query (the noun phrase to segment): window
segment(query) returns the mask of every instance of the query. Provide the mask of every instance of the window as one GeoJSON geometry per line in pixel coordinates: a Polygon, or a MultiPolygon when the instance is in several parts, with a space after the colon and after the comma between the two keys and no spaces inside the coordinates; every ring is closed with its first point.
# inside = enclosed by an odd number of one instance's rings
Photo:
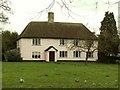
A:
{"type": "Polygon", "coordinates": [[[66,45],[67,44],[67,40],[63,39],[60,39],[60,45],[66,45]]]}
{"type": "Polygon", "coordinates": [[[81,52],[79,51],[74,51],[73,53],[73,57],[81,57],[81,52]]]}
{"type": "Polygon", "coordinates": [[[74,40],[74,45],[77,46],[79,45],[79,40],[74,40]]]}
{"type": "Polygon", "coordinates": [[[93,52],[87,52],[88,54],[88,58],[93,58],[93,52]]]}
{"type": "Polygon", "coordinates": [[[35,45],[40,45],[40,38],[33,38],[32,40],[32,44],[35,45]]]}
{"type": "Polygon", "coordinates": [[[32,58],[36,58],[34,59],[40,58],[40,52],[32,52],[32,58]]]}
{"type": "Polygon", "coordinates": [[[67,57],[67,51],[60,51],[59,56],[62,57],[67,57]]]}

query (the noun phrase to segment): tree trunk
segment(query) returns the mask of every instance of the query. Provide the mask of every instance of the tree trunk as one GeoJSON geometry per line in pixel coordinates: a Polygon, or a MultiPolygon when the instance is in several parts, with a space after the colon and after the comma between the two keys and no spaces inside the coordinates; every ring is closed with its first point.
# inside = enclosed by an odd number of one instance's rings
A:
{"type": "Polygon", "coordinates": [[[7,58],[6,52],[4,52],[4,56],[6,63],[8,61],[7,58]]]}
{"type": "Polygon", "coordinates": [[[87,65],[88,59],[88,54],[90,50],[89,47],[87,53],[86,51],[86,56],[85,65],[87,65]]]}
{"type": "Polygon", "coordinates": [[[86,52],[86,56],[85,65],[87,65],[88,57],[88,52],[86,52]]]}

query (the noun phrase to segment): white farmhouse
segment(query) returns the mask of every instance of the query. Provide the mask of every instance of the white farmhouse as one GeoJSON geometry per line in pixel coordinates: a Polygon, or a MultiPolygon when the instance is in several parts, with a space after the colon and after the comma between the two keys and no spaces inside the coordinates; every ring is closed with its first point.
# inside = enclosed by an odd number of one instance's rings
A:
{"type": "MultiPolygon", "coordinates": [[[[86,52],[81,48],[76,46],[80,46],[85,40],[94,40],[94,43],[96,47],[98,46],[97,43],[97,37],[84,26],[83,24],[79,23],[74,23],[58,22],[54,22],[54,13],[50,12],[48,14],[48,21],[46,22],[30,22],[23,31],[20,35],[20,36],[17,42],[17,46],[20,50],[21,56],[24,60],[44,61],[43,60],[47,62],[52,61],[56,62],[59,61],[84,61],[86,57],[86,52]],[[74,44],[74,46],[76,47],[72,48],[74,44]],[[74,43],[71,43],[72,42],[74,43]]],[[[93,52],[88,52],[88,61],[95,61],[98,59],[97,55],[98,51],[96,50],[93,52]]]]}

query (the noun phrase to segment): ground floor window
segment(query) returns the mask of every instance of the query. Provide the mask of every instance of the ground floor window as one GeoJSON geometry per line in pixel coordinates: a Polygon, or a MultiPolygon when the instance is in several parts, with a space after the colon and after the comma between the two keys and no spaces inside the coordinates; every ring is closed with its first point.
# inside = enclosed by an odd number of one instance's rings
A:
{"type": "Polygon", "coordinates": [[[67,51],[60,51],[59,53],[59,57],[67,57],[67,51]]]}
{"type": "Polygon", "coordinates": [[[32,52],[32,58],[36,58],[34,59],[40,58],[40,52],[32,52]]]}
{"type": "Polygon", "coordinates": [[[93,58],[93,52],[87,52],[88,54],[88,58],[93,58]]]}
{"type": "Polygon", "coordinates": [[[79,51],[73,51],[73,57],[78,57],[76,58],[81,57],[81,52],[79,51]]]}

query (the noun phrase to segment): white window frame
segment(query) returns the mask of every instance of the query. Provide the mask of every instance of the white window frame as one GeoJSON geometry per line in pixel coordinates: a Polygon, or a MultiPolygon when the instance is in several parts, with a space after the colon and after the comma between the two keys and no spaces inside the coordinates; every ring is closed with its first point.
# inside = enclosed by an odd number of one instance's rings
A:
{"type": "Polygon", "coordinates": [[[62,58],[67,57],[68,56],[68,52],[66,51],[59,51],[59,57],[62,58]]]}
{"type": "Polygon", "coordinates": [[[90,51],[86,53],[88,53],[88,58],[93,58],[93,52],[90,51]]]}
{"type": "Polygon", "coordinates": [[[77,39],[75,40],[74,41],[74,46],[79,46],[79,41],[81,40],[77,39]]]}
{"type": "Polygon", "coordinates": [[[39,38],[33,38],[32,41],[32,45],[37,46],[41,45],[41,39],[39,38]]]}
{"type": "Polygon", "coordinates": [[[32,58],[36,59],[40,59],[41,57],[41,53],[36,51],[34,52],[32,52],[32,58]]]}
{"type": "Polygon", "coordinates": [[[80,58],[81,56],[81,52],[79,51],[73,51],[73,57],[76,58],[80,58]]]}
{"type": "Polygon", "coordinates": [[[60,45],[67,45],[67,40],[65,39],[60,39],[60,45]]]}

